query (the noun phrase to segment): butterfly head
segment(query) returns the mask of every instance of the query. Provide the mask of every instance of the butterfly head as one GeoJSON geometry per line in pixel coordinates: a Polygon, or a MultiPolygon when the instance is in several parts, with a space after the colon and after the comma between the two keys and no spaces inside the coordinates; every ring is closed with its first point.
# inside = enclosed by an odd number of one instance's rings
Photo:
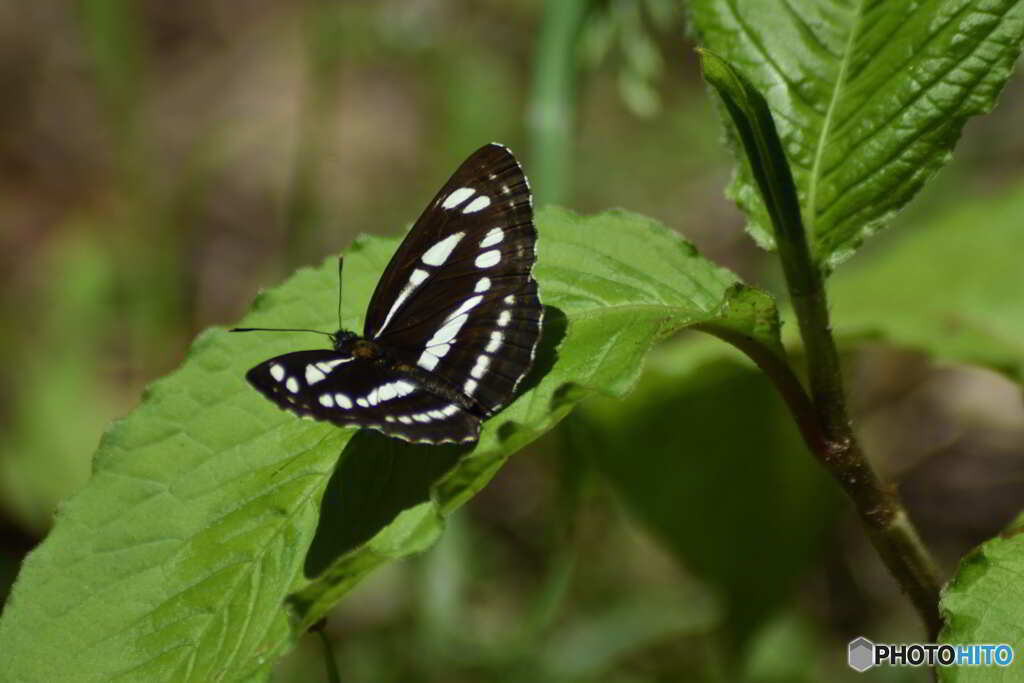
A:
{"type": "Polygon", "coordinates": [[[354,342],[358,339],[358,335],[351,331],[342,329],[339,329],[336,333],[330,334],[330,338],[335,349],[339,351],[350,351],[354,342]]]}
{"type": "Polygon", "coordinates": [[[331,335],[331,337],[335,350],[350,356],[367,360],[375,360],[381,357],[382,351],[378,345],[366,339],[360,337],[356,334],[350,331],[344,330],[341,330],[331,335]]]}

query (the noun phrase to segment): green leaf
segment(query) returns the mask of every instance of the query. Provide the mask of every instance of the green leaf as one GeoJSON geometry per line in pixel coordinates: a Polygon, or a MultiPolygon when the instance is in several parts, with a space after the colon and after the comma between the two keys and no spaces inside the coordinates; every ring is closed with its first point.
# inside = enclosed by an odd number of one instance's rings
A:
{"type": "Polygon", "coordinates": [[[961,683],[982,683],[1007,681],[1019,677],[1024,665],[1019,659],[1024,649],[1024,583],[1020,580],[1024,572],[1024,513],[1005,532],[971,552],[962,560],[956,575],[942,591],[940,606],[946,625],[939,637],[941,642],[954,645],[969,644],[1010,644],[1014,649],[1015,659],[1011,667],[955,667],[940,669],[940,680],[961,683]]]}
{"type": "Polygon", "coordinates": [[[1020,254],[1024,253],[1024,232],[1019,224],[1024,213],[1024,182],[1015,187],[1001,196],[986,196],[965,202],[962,207],[900,236],[882,249],[859,260],[834,278],[830,290],[835,328],[844,337],[874,336],[897,344],[919,349],[943,359],[985,365],[1024,381],[1024,280],[1021,276],[1020,254]]]}
{"type": "MultiPolygon", "coordinates": [[[[0,624],[0,679],[35,681],[229,681],[257,675],[370,570],[382,563],[427,548],[440,533],[444,517],[483,487],[512,453],[557,423],[577,400],[596,390],[620,397],[637,382],[647,351],[657,339],[689,325],[720,326],[777,350],[777,321],[768,298],[738,284],[732,275],[701,258],[688,243],[652,220],[619,211],[586,218],[553,208],[538,215],[540,238],[537,274],[546,308],[545,331],[536,365],[522,395],[486,425],[473,449],[413,446],[368,433],[300,420],[279,410],[243,382],[244,371],[270,356],[318,343],[306,335],[239,335],[211,329],[198,338],[182,368],[152,385],[138,409],[107,432],[96,455],[91,482],[61,508],[52,533],[26,560],[0,624]],[[317,531],[319,503],[340,455],[334,503],[329,496],[317,531]]],[[[303,270],[259,298],[244,325],[333,329],[337,287],[334,260],[303,270]]],[[[361,330],[360,312],[398,242],[394,239],[359,239],[346,254],[344,326],[361,330]]]]}
{"type": "Polygon", "coordinates": [[[685,566],[714,588],[722,600],[734,645],[742,642],[785,600],[816,553],[823,530],[828,527],[837,503],[837,489],[805,447],[789,413],[765,375],[723,353],[720,346],[705,343],[655,351],[641,380],[626,406],[591,399],[581,411],[593,432],[587,450],[636,516],[655,533],[685,566]]]}
{"type": "MultiPolygon", "coordinates": [[[[1024,6],[1016,0],[924,0],[916,2],[788,0],[780,3],[738,3],[734,0],[695,0],[689,4],[692,20],[703,44],[742,71],[769,102],[793,171],[814,256],[829,268],[848,258],[864,239],[879,230],[948,159],[967,118],[990,111],[1019,54],[1024,33],[1024,6]]],[[[748,168],[743,167],[729,191],[749,217],[751,234],[766,248],[774,245],[770,223],[748,168]]]]}
{"type": "Polygon", "coordinates": [[[746,166],[754,178],[773,227],[775,238],[790,291],[802,295],[821,290],[820,276],[811,265],[811,259],[794,181],[767,102],[748,80],[728,63],[710,51],[699,49],[705,78],[718,92],[732,120],[743,147],[747,162],[746,166]]]}

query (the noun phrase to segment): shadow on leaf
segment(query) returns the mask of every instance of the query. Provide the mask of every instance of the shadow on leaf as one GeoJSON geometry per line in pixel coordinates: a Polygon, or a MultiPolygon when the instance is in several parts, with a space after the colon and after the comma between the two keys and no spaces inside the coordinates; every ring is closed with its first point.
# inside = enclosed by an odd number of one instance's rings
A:
{"type": "Polygon", "coordinates": [[[306,576],[315,576],[325,569],[337,558],[372,538],[376,533],[392,522],[399,513],[429,499],[431,484],[453,467],[460,457],[472,448],[467,445],[430,446],[405,443],[369,430],[361,430],[349,441],[327,486],[321,504],[320,517],[314,538],[306,557],[304,569],[306,576]]]}
{"type": "Polygon", "coordinates": [[[524,394],[535,388],[545,376],[551,372],[558,358],[558,348],[566,335],[568,323],[566,314],[557,307],[546,305],[544,309],[544,316],[542,334],[536,352],[533,366],[522,382],[518,395],[524,394]]]}
{"type": "MultiPolygon", "coordinates": [[[[327,486],[321,504],[319,523],[304,565],[305,576],[317,576],[337,558],[372,538],[376,533],[392,522],[399,513],[429,499],[431,486],[455,465],[461,457],[472,449],[471,445],[430,446],[405,443],[369,430],[361,430],[349,441],[327,486]]],[[[553,367],[558,355],[557,348],[566,334],[567,318],[561,310],[547,305],[545,309],[545,323],[534,366],[523,382],[522,394],[534,388],[553,367]]],[[[515,428],[510,422],[503,427],[515,428]]]]}

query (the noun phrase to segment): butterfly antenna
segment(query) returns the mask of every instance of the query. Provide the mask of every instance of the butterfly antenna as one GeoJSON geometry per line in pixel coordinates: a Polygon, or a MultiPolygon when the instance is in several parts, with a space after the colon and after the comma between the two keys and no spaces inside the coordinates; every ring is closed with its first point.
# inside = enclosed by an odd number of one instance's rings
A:
{"type": "Polygon", "coordinates": [[[339,330],[343,328],[342,321],[342,295],[343,273],[343,256],[339,256],[338,263],[338,302],[337,306],[338,324],[338,328],[339,330]]]}
{"type": "Polygon", "coordinates": [[[306,332],[319,334],[332,337],[331,333],[318,330],[299,328],[232,328],[230,332],[249,332],[258,331],[281,332],[306,332]]]}

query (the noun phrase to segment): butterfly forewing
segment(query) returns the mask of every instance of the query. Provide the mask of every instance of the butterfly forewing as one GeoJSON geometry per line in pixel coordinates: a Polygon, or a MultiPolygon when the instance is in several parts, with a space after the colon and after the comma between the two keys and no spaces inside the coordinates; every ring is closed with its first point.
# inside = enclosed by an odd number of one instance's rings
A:
{"type": "Polygon", "coordinates": [[[247,380],[274,403],[299,415],[346,426],[367,427],[404,440],[429,443],[466,442],[478,439],[481,421],[509,402],[532,364],[541,329],[543,311],[531,272],[536,258],[536,236],[529,185],[516,159],[504,146],[493,144],[480,148],[461,165],[421,215],[386,268],[374,292],[366,316],[364,339],[343,330],[334,335],[335,349],[289,353],[259,364],[247,373],[247,380]]]}
{"type": "Polygon", "coordinates": [[[505,147],[494,144],[479,149],[461,165],[421,215],[381,277],[367,312],[365,335],[409,364],[436,375],[472,400],[481,415],[489,415],[508,402],[531,364],[540,333],[542,309],[531,272],[535,260],[536,240],[529,186],[519,164],[505,147]]]}
{"type": "Polygon", "coordinates": [[[313,350],[289,353],[271,359],[252,368],[247,374],[248,381],[268,398],[282,407],[301,416],[331,422],[340,426],[357,426],[371,428],[408,441],[434,443],[473,441],[478,437],[480,420],[452,401],[427,390],[416,378],[371,361],[357,358],[331,350],[313,350]]]}

